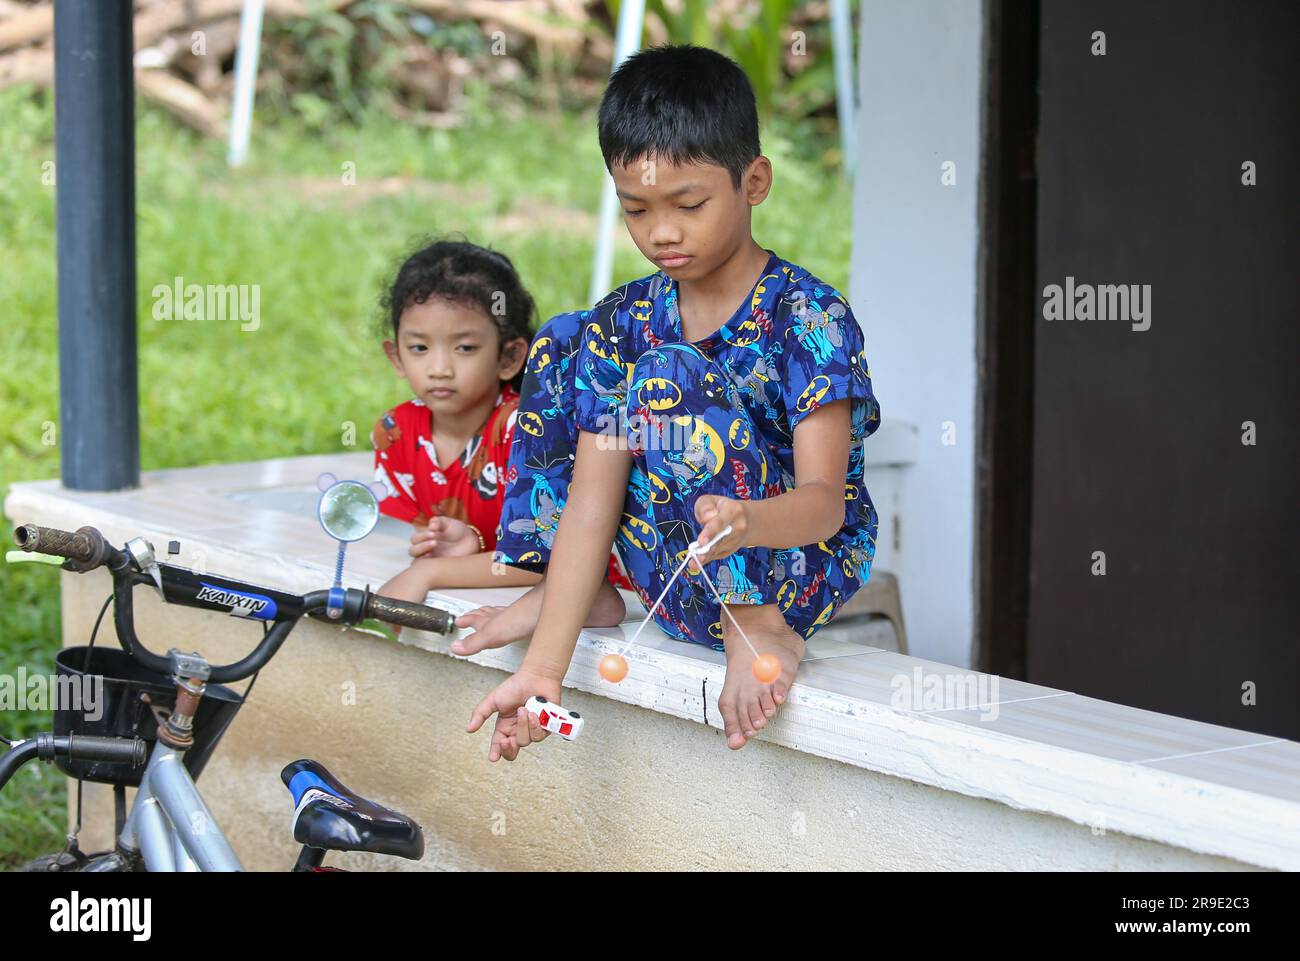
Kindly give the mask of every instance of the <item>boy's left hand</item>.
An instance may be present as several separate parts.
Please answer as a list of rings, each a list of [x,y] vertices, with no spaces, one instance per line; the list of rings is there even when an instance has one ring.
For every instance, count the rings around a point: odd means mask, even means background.
[[[695,504],[695,517],[703,525],[696,539],[697,544],[706,544],[714,537],[729,526],[733,529],[728,536],[720,540],[698,558],[702,564],[723,559],[745,546],[749,525],[748,521],[747,502],[718,495],[703,494],[697,498]]]
[[[488,761],[494,762],[503,757],[509,761],[514,761],[522,748],[545,739],[549,735],[527,711],[524,705],[531,696],[539,695],[557,704],[561,704],[562,684],[553,678],[529,672],[521,669],[494,689],[476,708],[466,731],[473,734],[495,713],[497,718],[489,749]]]

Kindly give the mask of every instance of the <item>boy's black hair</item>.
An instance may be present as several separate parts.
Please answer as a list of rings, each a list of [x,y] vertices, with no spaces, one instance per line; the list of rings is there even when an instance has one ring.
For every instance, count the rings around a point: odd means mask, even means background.
[[[673,164],[710,163],[727,168],[734,186],[739,190],[744,169],[761,153],[755,95],[746,74],[734,61],[713,50],[691,45],[662,45],[645,49],[627,58],[613,74],[601,101],[598,118],[599,142],[607,167],[629,164],[648,154]]]
[[[499,334],[498,349],[517,337],[531,342],[535,306],[510,260],[504,254],[464,241],[423,238],[418,249],[407,255],[381,299],[386,331],[391,327],[392,337],[397,340],[401,314],[408,306],[425,303],[432,296],[459,304],[478,308],[495,323]],[[523,368],[509,382],[517,392],[522,385]]]

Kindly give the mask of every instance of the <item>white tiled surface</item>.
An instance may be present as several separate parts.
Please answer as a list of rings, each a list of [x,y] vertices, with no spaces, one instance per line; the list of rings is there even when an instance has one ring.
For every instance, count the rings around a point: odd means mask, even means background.
[[[1085,752],[1126,762],[1150,761],[1200,752],[1231,751],[1276,740],[1265,736],[1121,705],[1070,693],[997,704],[997,716],[987,717],[988,711],[966,709],[935,712],[938,717],[981,726],[1007,735],[1033,739],[1075,751]],[[1256,771],[1243,764],[1244,770],[1237,773],[1256,785]]]
[[[760,739],[942,787],[1088,823],[1100,806],[1113,829],[1269,866],[1300,869],[1300,744],[1151,712],[882,650],[879,632],[857,636],[848,630],[813,638],[789,702]],[[308,508],[317,474],[327,469],[341,478],[371,476],[369,452],[151,472],[137,491],[110,493],[66,493],[55,480],[13,485],[5,509],[11,520],[71,528],[92,523],[116,541],[147,535],[162,552],[168,538],[182,541],[181,565],[201,559],[207,570],[300,592],[327,585],[336,549]],[[633,671],[617,689],[600,680],[594,668],[601,655],[626,643],[644,611],[633,595],[624,591],[630,612],[622,627],[583,631],[566,685],[720,727],[715,701],[723,680],[723,655],[701,646],[676,642],[649,625],[628,655]],[[405,530],[392,525],[348,549],[348,582],[377,584],[396,573],[407,562]],[[484,604],[507,604],[521,588],[438,591],[429,601],[459,613]],[[511,671],[523,655],[520,644],[474,656],[478,663]],[[926,700],[925,687],[939,679],[961,684],[967,700]],[[448,655],[443,640],[404,631],[403,640]]]
[[[923,697],[919,701],[910,696],[910,690],[918,686],[913,682],[903,691],[903,681],[914,682],[920,668],[923,687],[926,678],[948,676],[959,678],[969,686],[964,688],[974,695],[980,694],[980,680],[985,678],[984,692],[993,695],[988,699],[995,703],[1062,693],[1050,689],[1007,678],[996,678],[948,665],[890,651],[878,651],[845,657],[841,656],[802,665],[797,681],[839,695],[911,712],[926,713],[942,708],[942,704],[933,706],[926,704]],[[960,703],[978,706],[988,702],[981,695]]]
[[[1231,783],[1242,777],[1243,770],[1249,772],[1249,790],[1300,803],[1300,743],[1278,738],[1249,746],[1227,748],[1163,759],[1143,760],[1137,763],[1204,781]]]

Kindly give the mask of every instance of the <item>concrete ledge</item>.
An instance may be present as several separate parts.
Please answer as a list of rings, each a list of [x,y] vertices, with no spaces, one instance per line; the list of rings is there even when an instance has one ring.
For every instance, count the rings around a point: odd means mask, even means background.
[[[853,641],[814,639],[788,702],[758,740],[948,792],[1068,820],[1098,833],[1115,832],[1265,868],[1300,870],[1300,744],[1136,709],[880,650],[865,635]],[[106,494],[65,492],[55,481],[14,485],[4,507],[11,520],[69,528],[94,525],[116,542],[139,534],[159,542],[181,540],[180,563],[299,593],[326,586],[332,575],[333,547],[311,513],[293,509],[322,469],[346,478],[370,475],[370,455],[350,453],[149,473],[139,491]],[[630,675],[618,686],[600,680],[595,668],[602,654],[621,647],[643,612],[632,594],[625,594],[632,614],[624,628],[583,631],[565,687],[721,730],[716,700],[725,674],[722,656],[704,647],[676,642],[649,627],[628,655]],[[405,563],[405,532],[389,528],[350,550],[347,580],[354,585],[378,584]],[[438,591],[429,601],[457,613],[514,598],[518,589]],[[524,655],[520,644],[467,659],[483,667],[512,672]],[[443,639],[403,631],[405,645],[451,657]],[[601,700],[582,706],[590,728],[602,726]],[[585,736],[565,753],[579,752],[592,740]]]

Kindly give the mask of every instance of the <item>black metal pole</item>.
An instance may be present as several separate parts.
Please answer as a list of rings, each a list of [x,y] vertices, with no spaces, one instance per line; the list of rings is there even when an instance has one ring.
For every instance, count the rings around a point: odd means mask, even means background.
[[[136,310],[134,118],[132,0],[56,0],[54,12],[56,196],[62,481],[68,489],[113,490],[139,486],[139,444]]]

